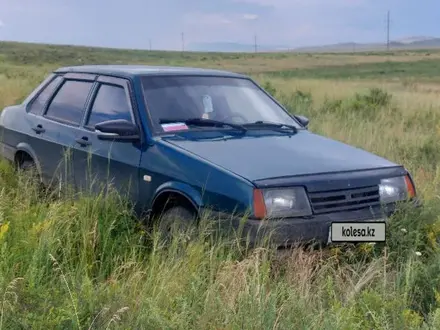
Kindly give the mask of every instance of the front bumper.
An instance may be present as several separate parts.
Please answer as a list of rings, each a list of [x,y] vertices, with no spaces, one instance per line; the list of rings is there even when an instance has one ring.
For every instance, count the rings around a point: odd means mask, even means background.
[[[252,246],[267,240],[272,244],[278,246],[287,246],[302,243],[310,243],[327,244],[329,236],[330,226],[332,222],[342,222],[383,221],[390,215],[384,214],[378,214],[372,215],[370,211],[359,210],[359,211],[343,212],[324,214],[305,219],[296,219],[292,218],[280,220],[268,220],[264,221],[258,220],[247,220],[243,225],[242,237],[247,240]]]
[[[324,245],[328,244],[329,232],[331,223],[338,222],[386,221],[395,211],[395,205],[389,205],[385,208],[368,208],[356,210],[315,215],[307,218],[290,218],[279,220],[260,220],[231,218],[235,233],[239,232],[239,236],[249,244],[253,246],[266,242],[279,247],[286,246],[291,246],[296,244],[313,243]],[[420,201],[414,201],[414,206],[420,206]]]

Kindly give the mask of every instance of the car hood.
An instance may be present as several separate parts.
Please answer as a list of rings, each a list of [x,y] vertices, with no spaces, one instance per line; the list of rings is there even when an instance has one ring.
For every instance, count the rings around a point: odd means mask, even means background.
[[[300,131],[296,134],[291,136],[286,135],[246,136],[237,138],[210,140],[204,139],[190,140],[186,139],[166,138],[165,141],[183,149],[251,181],[280,177],[336,172],[373,169],[396,166],[396,164],[366,151],[307,131]]]

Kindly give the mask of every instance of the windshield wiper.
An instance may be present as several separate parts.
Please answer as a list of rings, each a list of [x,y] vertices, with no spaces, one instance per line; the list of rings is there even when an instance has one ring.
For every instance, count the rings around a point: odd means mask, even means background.
[[[244,124],[242,125],[246,128],[251,128],[249,129],[256,128],[260,128],[279,129],[287,128],[291,130],[292,130],[293,133],[297,133],[298,130],[296,126],[287,124],[262,121],[256,121],[256,122]]]
[[[248,130],[244,126],[237,124],[236,124],[220,121],[210,119],[198,118],[191,118],[189,119],[161,119],[159,120],[161,124],[172,123],[182,123],[182,122],[188,125],[211,127],[223,127],[228,126],[232,128],[240,130],[244,132]]]

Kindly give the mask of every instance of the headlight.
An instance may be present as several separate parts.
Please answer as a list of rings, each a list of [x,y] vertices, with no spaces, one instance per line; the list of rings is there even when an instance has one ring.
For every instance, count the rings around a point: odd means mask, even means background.
[[[286,217],[290,217],[307,216],[313,214],[304,188],[300,187],[294,187],[292,188],[282,188],[259,190],[255,190],[254,195],[254,213],[258,218],[271,217],[277,218]]]
[[[411,180],[408,176],[401,176],[392,178],[382,179],[379,185],[380,201],[385,204],[406,200],[410,198],[415,197],[415,191],[414,186]]]

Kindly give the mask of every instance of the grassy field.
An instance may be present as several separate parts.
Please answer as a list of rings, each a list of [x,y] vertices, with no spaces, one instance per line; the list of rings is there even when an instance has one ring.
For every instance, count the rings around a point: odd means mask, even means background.
[[[214,241],[203,239],[187,244],[178,239],[167,249],[160,245],[156,237],[137,228],[124,201],[116,195],[47,200],[36,196],[32,183],[5,164],[0,164],[0,309],[0,329],[349,329],[440,329],[440,250],[436,238],[440,233],[440,94],[440,52],[431,51],[360,54],[211,54],[175,53],[0,43],[0,107],[21,101],[52,69],[60,66],[95,63],[107,63],[179,65],[220,68],[249,73],[290,110],[310,117],[312,131],[365,149],[405,165],[413,175],[424,206],[418,210],[403,209],[390,221],[388,242],[384,245],[339,246],[323,251],[296,249],[282,255],[268,248],[247,250],[230,241]]]

